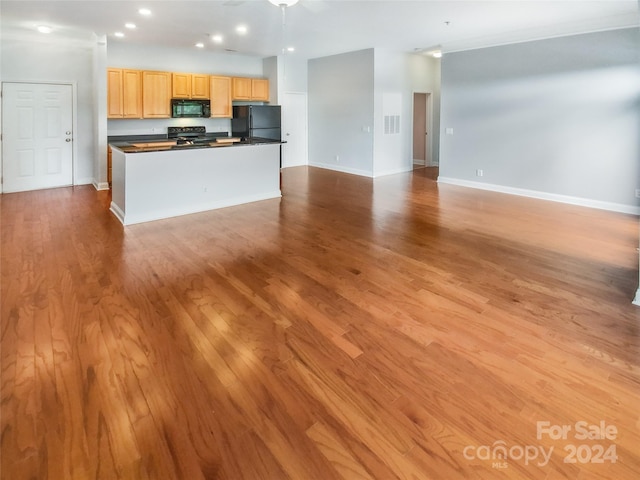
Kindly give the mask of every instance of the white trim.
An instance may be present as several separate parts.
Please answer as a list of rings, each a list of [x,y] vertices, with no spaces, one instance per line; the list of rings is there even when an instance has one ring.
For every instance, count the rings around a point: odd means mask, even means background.
[[[635,299],[634,299],[632,303],[635,305],[640,306],[640,288],[639,288],[636,293]]]
[[[309,166],[321,168],[340,172],[344,173],[351,174],[373,178],[372,172],[368,171],[330,164],[318,163],[314,162],[310,162]]]
[[[97,183],[94,181],[90,181],[89,184],[92,184],[96,190],[101,191],[110,189],[109,183],[107,182],[103,182]]]
[[[385,176],[398,174],[403,173],[408,173],[412,171],[413,170],[413,166],[412,166],[408,168],[404,167],[390,170],[386,170],[381,172],[376,172],[373,176],[373,178],[377,178]]]
[[[110,205],[110,210],[118,219],[124,226],[125,223],[125,215],[123,211],[112,201]]]
[[[438,183],[455,185],[460,186],[484,190],[526,197],[592,208],[634,215],[640,215],[640,207],[615,203],[557,194],[505,186],[471,181],[439,176]]]

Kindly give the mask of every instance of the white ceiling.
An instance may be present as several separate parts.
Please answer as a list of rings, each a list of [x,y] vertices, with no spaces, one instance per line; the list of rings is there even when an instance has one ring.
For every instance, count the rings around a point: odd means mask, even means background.
[[[551,1],[515,0],[486,1],[478,0],[413,1],[397,0],[303,0],[285,10],[284,23],[281,9],[265,0],[222,0],[214,1],[192,0],[77,0],[19,1],[0,0],[2,35],[32,34],[36,25],[45,24],[54,29],[49,38],[54,39],[58,37],[91,38],[91,32],[107,36],[108,43],[120,42],[192,49],[197,42],[204,42],[206,51],[229,51],[265,57],[279,54],[285,46],[296,46],[295,55],[312,58],[367,48],[388,48],[407,52],[440,48],[445,52],[571,34],[639,25],[638,0],[605,0],[595,1],[569,0]],[[209,36],[213,34],[222,34],[225,38],[223,45],[215,45]],[[235,27],[240,24],[247,25],[248,33],[242,37],[235,33]],[[141,6],[152,10],[152,16],[143,17],[137,12]],[[135,22],[136,30],[126,30],[125,22]],[[127,35],[122,39],[114,38],[113,33],[119,30]]]

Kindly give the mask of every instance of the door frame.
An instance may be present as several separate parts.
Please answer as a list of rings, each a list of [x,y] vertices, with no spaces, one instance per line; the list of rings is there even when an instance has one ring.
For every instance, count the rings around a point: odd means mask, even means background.
[[[411,157],[412,165],[413,167],[414,152],[413,148],[414,144],[414,139],[413,135],[415,134],[413,127],[414,126],[413,113],[415,110],[415,94],[425,94],[425,111],[426,117],[425,122],[427,135],[425,141],[425,167],[432,166],[433,160],[433,143],[432,139],[433,135],[433,93],[426,91],[419,91],[413,90],[411,98],[412,109],[411,122],[411,130],[412,134],[411,141]]]
[[[4,135],[3,122],[4,84],[9,83],[36,84],[53,85],[67,85],[71,86],[72,92],[72,106],[71,106],[73,138],[72,145],[72,186],[76,186],[76,180],[78,177],[78,172],[76,171],[78,164],[76,161],[77,155],[77,135],[78,131],[77,118],[77,107],[78,103],[77,98],[77,81],[55,81],[57,80],[46,81],[39,79],[35,80],[15,79],[3,79],[0,83],[0,175],[0,194],[3,194],[3,181],[2,177],[4,157],[4,144],[3,139]]]

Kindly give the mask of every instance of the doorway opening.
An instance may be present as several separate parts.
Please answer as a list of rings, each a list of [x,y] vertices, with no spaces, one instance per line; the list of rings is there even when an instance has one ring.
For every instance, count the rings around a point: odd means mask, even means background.
[[[430,139],[431,121],[431,113],[432,109],[431,102],[431,93],[414,92],[413,97],[413,169],[431,167],[431,143]]]

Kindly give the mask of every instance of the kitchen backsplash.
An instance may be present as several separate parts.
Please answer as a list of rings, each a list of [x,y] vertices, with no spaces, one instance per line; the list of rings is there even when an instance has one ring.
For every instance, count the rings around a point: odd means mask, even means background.
[[[166,134],[168,126],[205,126],[207,132],[231,132],[231,124],[230,119],[210,118],[170,118],[168,119],[146,119],[142,120],[128,119],[111,119],[107,121],[107,130],[108,136],[139,135],[143,135]]]

